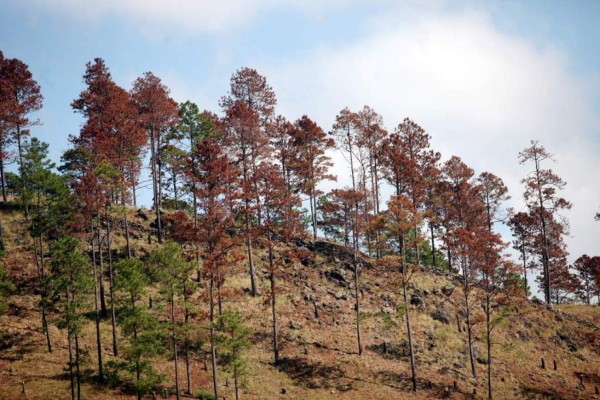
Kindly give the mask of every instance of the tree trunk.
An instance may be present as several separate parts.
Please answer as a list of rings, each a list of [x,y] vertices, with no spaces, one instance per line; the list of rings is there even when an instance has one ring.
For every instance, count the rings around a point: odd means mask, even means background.
[[[104,278],[104,266],[102,249],[101,230],[98,226],[97,233],[98,248],[99,258],[99,274],[98,278],[100,293],[101,316],[104,318],[107,316],[107,310],[105,290],[103,278]]]
[[[415,392],[417,391],[417,382],[416,367],[414,353],[414,349],[412,339],[412,333],[410,320],[409,305],[406,288],[408,283],[407,278],[406,259],[405,245],[403,235],[398,239],[400,239],[403,281],[403,296],[406,313],[406,322],[410,361],[411,371],[412,390]]]
[[[118,342],[116,328],[115,300],[114,297],[114,287],[113,283],[114,279],[114,275],[112,258],[110,232],[110,220],[107,213],[107,234],[106,238],[107,240],[107,248],[109,264],[109,293],[111,305],[111,319],[112,325],[113,347],[113,354],[116,358],[118,355]]]
[[[317,240],[317,208],[316,195],[313,188],[311,191],[309,195],[310,207],[311,217],[313,232],[313,239]]]
[[[437,269],[436,258],[435,242],[434,227],[432,223],[429,223],[431,239],[432,257],[432,265],[434,269]]]
[[[271,242],[271,232],[269,228],[268,232],[269,248],[269,262],[270,274],[269,276],[271,288],[271,297],[272,319],[273,323],[272,327],[273,331],[273,341],[274,363],[276,366],[279,362],[279,357],[278,334],[277,316],[276,307],[276,287],[274,266],[273,255],[273,248]],[[270,220],[270,216],[267,210],[267,219]]]
[[[125,219],[124,217],[125,222],[126,246],[127,258],[130,259],[131,257],[130,235],[129,228],[128,218],[127,214],[127,210],[125,210]]]
[[[70,386],[71,396],[71,400],[75,400],[75,385],[74,378],[75,380],[73,369],[73,355],[72,348],[71,331],[70,326],[71,325],[67,324],[67,333],[68,343],[69,365]]]
[[[45,265],[45,257],[43,247],[43,242],[41,234],[39,238],[40,244],[40,264],[41,268],[40,272],[41,284],[41,298],[42,320],[42,325],[46,338],[48,352],[52,354],[52,347],[51,340],[49,332],[49,328],[47,320],[46,300],[46,288]],[[35,244],[35,238],[34,241]]]
[[[0,181],[2,193],[3,201],[7,202],[6,184],[5,180],[4,167],[4,157],[0,157]],[[2,151],[1,149],[0,152]]]
[[[214,316],[214,310],[215,306],[214,301],[214,277],[211,273],[210,284],[209,298],[210,306],[210,317],[211,325],[210,332],[211,350],[212,368],[213,376],[214,398],[219,400],[219,390],[217,376],[217,365],[216,356],[215,339]]]
[[[361,337],[360,320],[360,297],[359,282],[358,278],[359,272],[357,260],[357,250],[356,235],[354,235],[353,252],[354,281],[355,291],[355,303],[356,325],[357,342],[358,348],[358,352],[359,356],[363,354],[363,349]]]
[[[471,320],[469,298],[469,291],[467,279],[465,267],[463,264],[463,278],[465,285],[464,291],[465,305],[466,318],[467,328],[468,344],[469,350],[470,364],[472,372],[473,377],[477,378],[477,373],[475,365],[472,336],[472,331]]]
[[[136,192],[136,186],[135,182],[133,183],[132,184],[132,196],[133,206],[134,208],[137,207]]]
[[[194,250],[197,267],[196,268],[197,278],[196,276],[196,280],[199,284],[201,281],[201,267],[200,258],[199,249],[197,244],[194,244]]]
[[[488,399],[492,400],[492,365],[491,344],[492,346],[491,339],[491,329],[490,312],[491,314],[490,305],[490,295],[486,293],[486,322],[487,336],[486,340],[487,346],[487,364],[488,386]]]
[[[157,156],[156,141],[154,135],[154,127],[151,127],[150,131],[151,163],[151,172],[153,183],[153,203],[156,216],[157,220],[157,236],[159,243],[162,243],[161,214],[160,216],[160,203],[158,185]]]
[[[19,172],[19,176],[22,183],[24,182],[23,171],[23,160],[22,143],[22,139],[21,128],[20,123],[16,123],[16,133],[18,148],[19,166],[18,170]],[[29,208],[28,204],[25,204],[25,216],[27,220],[29,216]]]
[[[189,339],[187,333],[184,340],[185,362],[186,371],[187,393],[188,395],[192,395],[192,388],[191,377],[190,364],[189,343]],[[188,303],[189,299],[185,288],[184,289],[184,297],[185,309],[184,322],[187,328],[189,321],[189,310]]]
[[[79,346],[78,335],[76,332],[75,337],[75,357],[76,371],[77,393],[77,399],[80,400],[81,398],[81,383],[80,362],[80,355]]]
[[[548,245],[544,212],[544,206],[541,181],[540,176],[539,160],[535,158],[536,179],[538,194],[538,198],[540,210],[540,217],[542,232],[542,255],[544,287],[545,302],[549,305],[551,304],[551,294],[550,279],[549,262]]]
[[[522,252],[523,263],[523,267],[525,286],[524,290],[525,292],[525,296],[527,299],[528,295],[528,282],[527,273],[526,256],[525,245],[523,241],[521,248]]]
[[[236,400],[239,400],[239,393],[238,380],[238,376],[237,372],[234,376],[234,382],[235,392],[235,396]]]
[[[178,375],[178,367],[177,346],[177,342],[175,322],[175,307],[174,303],[175,299],[174,297],[173,288],[171,290],[171,311],[172,333],[173,352],[174,358],[174,370],[176,394],[176,398],[179,400],[180,398],[179,386]]]
[[[103,383],[104,379],[103,374],[102,349],[101,342],[100,317],[98,291],[98,278],[96,264],[96,255],[94,245],[94,227],[92,221],[91,228],[91,240],[92,260],[94,279],[94,303],[95,319],[96,335],[96,339],[98,362],[98,378],[100,383]]]
[[[254,262],[252,250],[252,240],[248,231],[248,235],[246,243],[248,257],[249,269],[251,285],[251,290],[252,296],[257,296],[257,289],[254,271]],[[248,219],[247,224],[247,229],[250,229],[250,224]]]

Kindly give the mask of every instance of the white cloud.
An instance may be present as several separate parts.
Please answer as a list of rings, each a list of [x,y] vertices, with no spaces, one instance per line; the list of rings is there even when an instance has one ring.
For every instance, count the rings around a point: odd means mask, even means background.
[[[447,158],[456,153],[478,172],[489,171],[501,176],[509,187],[515,208],[523,208],[521,179],[529,170],[517,163],[517,154],[535,138],[557,156],[558,164],[548,165],[569,183],[563,195],[575,204],[569,214],[572,237],[567,241],[573,258],[585,253],[600,254],[600,223],[593,221],[593,215],[600,205],[600,182],[596,175],[600,168],[598,137],[591,137],[600,124],[600,117],[591,107],[600,92],[592,77],[577,77],[570,74],[567,55],[552,46],[536,47],[524,39],[500,33],[485,12],[439,12],[429,7],[426,12],[417,14],[402,9],[370,22],[371,33],[358,42],[341,48],[323,47],[300,59],[287,60],[279,64],[259,66],[279,94],[279,111],[293,119],[305,113],[317,120],[325,130],[329,130],[337,112],[346,106],[356,110],[367,104],[382,114],[390,129],[407,116],[417,121],[433,136],[432,145]],[[349,183],[346,165],[338,162],[336,169],[341,185]]]

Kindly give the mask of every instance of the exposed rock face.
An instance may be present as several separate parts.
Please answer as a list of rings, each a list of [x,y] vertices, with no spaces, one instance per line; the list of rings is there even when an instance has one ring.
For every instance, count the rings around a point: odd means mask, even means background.
[[[302,329],[302,325],[295,323],[292,321],[290,321],[289,324],[289,328],[293,330],[298,330]]]
[[[346,286],[348,282],[347,281],[345,277],[345,273],[343,270],[335,269],[334,269],[329,271],[325,272],[325,274],[329,279],[334,281],[342,286]]]
[[[425,303],[423,298],[416,294],[413,294],[411,297],[410,304],[417,306],[417,307],[421,312],[425,310]]]
[[[450,285],[446,285],[441,288],[442,293],[447,296],[451,296],[454,290],[455,290],[455,287],[456,286],[448,284]]]
[[[445,324],[450,324],[452,317],[452,310],[449,304],[445,301],[439,305],[431,314],[431,317],[435,320],[439,321]]]

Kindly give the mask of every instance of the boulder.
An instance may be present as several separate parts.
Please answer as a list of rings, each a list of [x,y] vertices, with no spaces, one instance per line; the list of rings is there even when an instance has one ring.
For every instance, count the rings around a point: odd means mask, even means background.
[[[331,279],[332,280],[336,281],[340,284],[344,286],[348,283],[347,282],[343,272],[337,269],[333,269],[333,270],[328,271],[325,273],[327,277]]]
[[[415,294],[413,294],[410,301],[410,304],[414,305],[420,308],[424,308],[425,306],[424,300],[419,296]]]
[[[452,294],[455,289],[455,286],[450,284],[442,287],[441,290],[444,295],[449,296]]]
[[[441,322],[445,324],[450,324],[452,319],[452,310],[449,304],[445,301],[442,303],[430,314],[433,319]]]
[[[295,323],[292,321],[290,321],[289,324],[289,328],[293,330],[298,330],[302,329],[302,325]]]

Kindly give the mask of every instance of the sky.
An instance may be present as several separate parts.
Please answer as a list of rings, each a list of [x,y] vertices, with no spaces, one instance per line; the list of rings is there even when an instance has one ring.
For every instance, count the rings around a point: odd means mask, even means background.
[[[97,57],[104,58],[116,82],[127,89],[145,71],[153,71],[171,90],[172,97],[178,101],[192,100],[205,109],[220,112],[217,100],[228,92],[229,78],[239,67],[253,67],[266,77],[278,96],[277,112],[294,121],[305,113],[329,131],[337,113],[346,106],[356,111],[368,104],[383,116],[387,130],[392,131],[406,116],[416,121],[432,136],[432,147],[441,152],[444,160],[456,154],[477,172],[489,171],[503,178],[513,196],[508,205],[524,210],[522,178],[530,171],[530,166],[518,164],[517,154],[536,139],[555,155],[555,162],[547,165],[568,183],[562,195],[574,204],[566,214],[571,226],[568,242],[571,262],[581,254],[600,255],[600,223],[593,218],[600,207],[600,61],[600,1],[497,1],[289,0],[0,0],[0,49],[6,56],[27,62],[45,97],[44,108],[35,114],[44,124],[33,129],[34,135],[51,144],[51,157],[57,161],[68,146],[68,134],[77,134],[83,120],[69,106],[83,88],[82,78],[86,63]],[[349,185],[349,169],[340,154],[333,154],[338,182],[325,184],[324,189]],[[150,191],[144,192],[141,200],[149,204]]]

